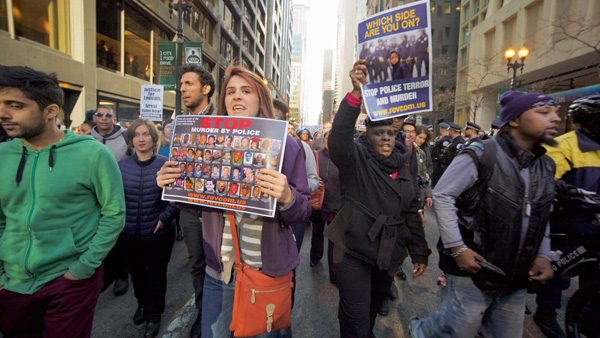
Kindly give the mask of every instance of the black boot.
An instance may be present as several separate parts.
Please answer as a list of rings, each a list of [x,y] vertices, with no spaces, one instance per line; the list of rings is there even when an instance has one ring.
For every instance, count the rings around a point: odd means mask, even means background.
[[[398,297],[398,290],[394,283],[392,283],[388,294],[388,298],[393,301],[395,301]]]
[[[407,278],[405,273],[402,268],[403,267],[399,267],[396,273],[396,277],[397,276],[402,280],[406,280],[406,278]]]
[[[144,306],[140,304],[138,304],[138,307],[133,317],[133,322],[135,325],[139,325],[146,321],[145,315]]]
[[[387,298],[386,299],[378,312],[379,315],[383,316],[387,316],[389,313],[389,302]]]
[[[192,325],[190,333],[190,337],[193,338],[200,338],[201,336],[201,312],[199,312],[196,319]]]
[[[113,290],[113,294],[116,296],[121,296],[125,294],[127,292],[129,283],[127,278],[123,278],[125,279],[116,279],[114,283]]]
[[[146,324],[144,335],[145,338],[158,336],[158,335],[160,328],[160,321],[156,322],[157,321],[148,321]]]
[[[556,311],[553,309],[542,309],[538,308],[536,312],[533,316],[533,320],[537,325],[545,336],[549,338],[566,338],[566,334],[562,329],[557,321],[556,316]]]

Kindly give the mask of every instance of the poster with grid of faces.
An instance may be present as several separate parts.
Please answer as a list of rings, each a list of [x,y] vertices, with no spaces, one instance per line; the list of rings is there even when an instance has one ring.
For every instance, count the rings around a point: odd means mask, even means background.
[[[180,176],[175,183],[163,189],[163,200],[174,201],[195,204],[227,210],[239,211],[262,216],[273,217],[275,213],[276,199],[261,192],[261,187],[255,184],[255,177],[260,169],[267,168],[281,171],[286,139],[287,125],[285,121],[257,118],[218,116],[201,116],[185,115],[176,117],[173,126],[170,154],[170,160],[179,162]]]

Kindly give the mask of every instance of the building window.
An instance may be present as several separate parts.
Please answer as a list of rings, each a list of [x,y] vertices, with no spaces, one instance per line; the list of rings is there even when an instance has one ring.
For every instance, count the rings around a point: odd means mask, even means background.
[[[436,8],[436,6],[435,1],[432,0],[431,3],[431,12],[434,13]]]
[[[255,20],[253,19],[254,15],[254,14],[251,9],[247,3],[245,3],[244,10],[244,17],[246,22],[247,22],[253,31],[255,28]]]
[[[463,43],[467,43],[469,41],[470,35],[470,31],[467,27],[467,29],[463,29]]]
[[[465,49],[464,48],[461,52],[461,65],[463,66],[467,64],[467,50]]]
[[[447,38],[450,37],[451,29],[451,27],[445,27],[445,35]]]
[[[3,30],[8,31],[8,24],[7,7],[6,0],[0,0],[0,29]]]
[[[110,0],[96,0],[96,24],[97,64],[115,70],[120,69],[121,56],[121,12],[120,3]]]
[[[233,48],[232,43],[228,38],[228,34],[224,32],[222,32],[221,39],[220,53],[227,61],[231,63],[233,60],[234,56],[234,52]]]
[[[263,26],[266,26],[266,19],[265,21],[266,16],[264,11],[262,7],[259,6],[258,8],[259,10],[260,20]]]
[[[448,73],[448,68],[446,67],[440,67],[440,75],[447,75]]]
[[[150,81],[150,52],[152,29],[152,23],[138,12],[132,7],[128,5],[125,10],[125,29],[124,33],[125,39],[124,43],[125,47],[124,58],[124,73],[146,80]]]
[[[70,32],[69,0],[13,0],[12,13],[14,21],[14,27],[16,35],[39,43],[66,53],[70,53]],[[6,14],[6,4],[4,4],[4,10]],[[0,22],[4,21],[0,17]]]
[[[449,47],[448,45],[442,45],[441,54],[447,54]]]
[[[245,49],[253,56],[254,54],[254,42],[251,37],[249,32],[248,31],[244,29],[243,31],[244,35],[243,33],[242,43]]]
[[[158,79],[156,75],[158,74],[159,64],[159,52],[158,41],[172,41],[172,35],[168,32],[160,28],[155,25],[153,32],[154,36],[153,43],[153,68],[151,76],[152,76],[152,83],[157,83]]]
[[[465,15],[464,13],[464,18],[463,22],[467,22],[469,20],[469,16],[470,12],[469,9],[470,9],[468,4],[467,7],[466,5],[464,11]]]
[[[444,1],[443,9],[443,13],[446,14],[451,14],[451,1]]]
[[[260,68],[264,70],[264,56],[261,52],[257,51],[258,57],[258,62],[259,60],[258,64]]]
[[[214,25],[212,21],[204,11],[200,8],[194,5],[193,9],[193,13],[190,15],[190,19],[188,21],[189,26],[201,36],[204,41],[213,46],[213,29]]]

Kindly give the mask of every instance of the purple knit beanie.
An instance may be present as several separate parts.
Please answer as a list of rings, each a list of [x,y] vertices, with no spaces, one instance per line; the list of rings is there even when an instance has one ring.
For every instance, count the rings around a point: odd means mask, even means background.
[[[512,120],[516,118],[529,109],[545,106],[559,106],[551,97],[541,93],[527,93],[516,91],[507,91],[502,96],[500,100],[501,109],[500,116],[500,127],[507,125]]]

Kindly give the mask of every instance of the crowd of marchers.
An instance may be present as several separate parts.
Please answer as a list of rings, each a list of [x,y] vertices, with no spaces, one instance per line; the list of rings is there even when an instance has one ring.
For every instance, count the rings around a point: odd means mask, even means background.
[[[138,308],[131,309],[133,326],[145,323],[143,337],[156,337],[160,331],[167,287],[167,268],[175,240],[184,240],[189,257],[197,313],[189,332],[190,337],[293,337],[289,316],[293,313],[297,265],[317,266],[325,254],[325,237],[330,281],[339,289],[338,317],[340,337],[374,337],[373,329],[378,315],[387,316],[390,300],[399,296],[393,278],[420,277],[426,270],[431,249],[438,248],[442,305],[427,318],[414,317],[405,325],[411,337],[522,337],[527,289],[536,292],[537,307],[533,319],[547,337],[566,337],[555,315],[569,281],[554,275],[551,265],[558,251],[567,252],[579,243],[551,241],[550,232],[591,234],[599,232],[592,215],[583,209],[554,207],[558,188],[570,185],[600,194],[600,95],[579,98],[567,110],[577,129],[559,136],[559,105],[546,94],[509,91],[500,98],[501,113],[488,133],[475,123],[440,123],[436,137],[431,126],[417,124],[412,116],[366,121],[364,133],[355,129],[363,101],[360,86],[379,74],[366,67],[369,60],[358,60],[348,74],[354,87],[341,102],[334,120],[313,134],[289,121],[281,170],[259,169],[253,179],[261,194],[277,200],[274,218],[198,205],[163,201],[161,190],[185,175],[178,162],[169,160],[173,119],[157,124],[140,118],[121,128],[112,107],[101,105],[89,114],[77,133],[57,128],[56,120],[65,100],[55,74],[47,74],[25,67],[0,66],[0,122],[3,132],[0,152],[0,331],[4,337],[90,337],[97,297],[110,288],[117,297],[128,292],[130,277]],[[273,98],[260,77],[244,67],[229,66],[221,83],[216,106],[210,103],[216,89],[214,77],[200,65],[186,64],[181,67],[179,89],[188,115],[220,115],[286,120],[290,113],[286,102]],[[434,209],[440,236],[438,243],[427,243],[424,232],[426,208]],[[309,262],[301,262],[299,255],[307,225],[312,225]],[[260,288],[290,277],[283,288],[266,291]],[[266,285],[239,286],[255,275]],[[580,276],[580,282],[598,280],[599,276],[591,272]],[[400,268],[407,258],[413,266],[410,272]],[[280,303],[254,307],[264,299]]]

